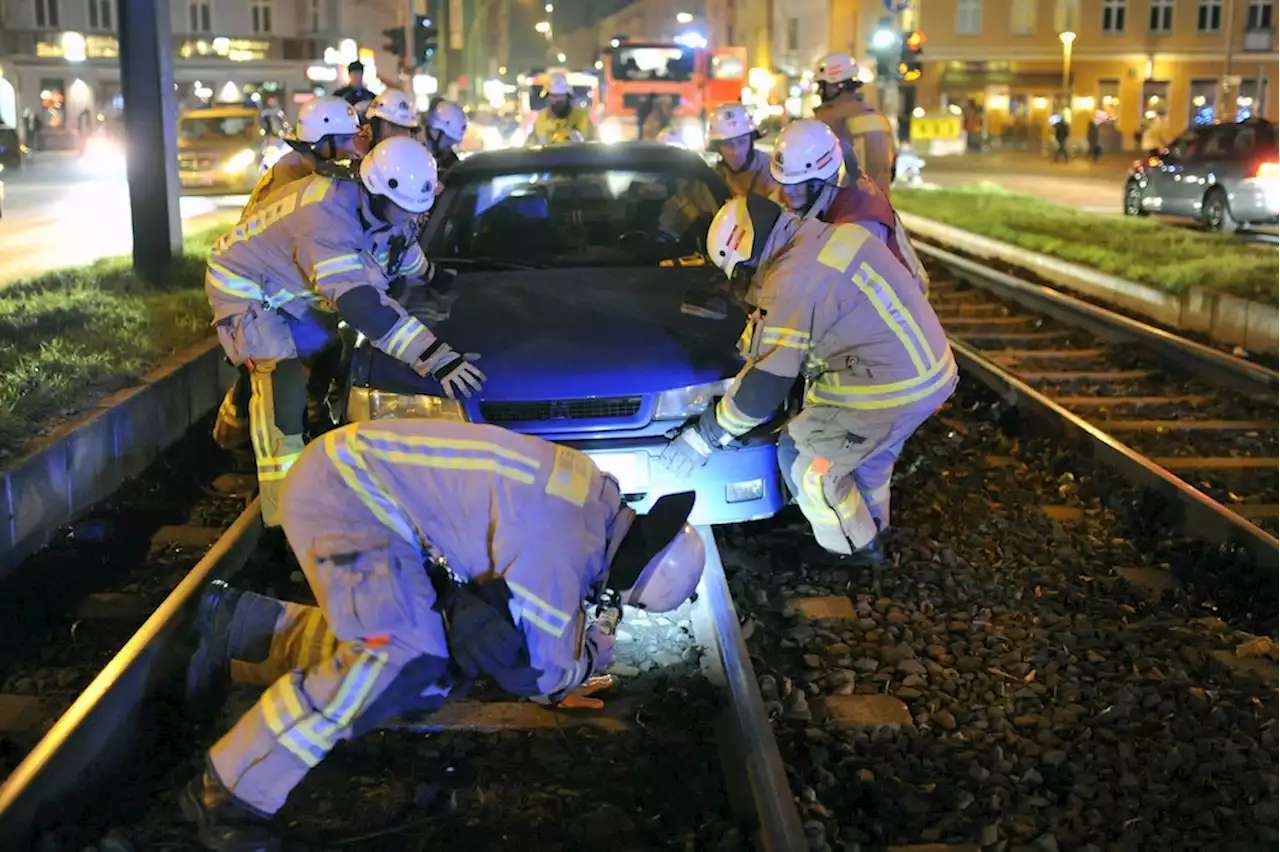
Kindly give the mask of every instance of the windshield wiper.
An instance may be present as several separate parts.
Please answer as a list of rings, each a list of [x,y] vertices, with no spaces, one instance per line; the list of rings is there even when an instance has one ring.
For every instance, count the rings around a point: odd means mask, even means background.
[[[438,262],[444,265],[477,266],[492,266],[505,269],[526,270],[542,269],[549,268],[545,265],[504,258],[489,256],[471,256],[440,259]]]

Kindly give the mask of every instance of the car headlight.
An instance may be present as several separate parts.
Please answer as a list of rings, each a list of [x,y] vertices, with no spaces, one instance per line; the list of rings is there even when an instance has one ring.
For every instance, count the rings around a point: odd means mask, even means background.
[[[705,149],[705,142],[702,128],[694,124],[685,124],[681,130],[681,138],[685,146],[691,150],[699,151]]]
[[[733,379],[726,379],[716,382],[689,386],[660,393],[657,397],[653,419],[658,420],[683,420],[699,415],[706,410],[711,401],[726,394]]]
[[[346,417],[351,422],[385,419],[402,419],[411,418],[448,420],[467,423],[467,418],[460,402],[453,400],[421,394],[403,394],[383,392],[366,388],[351,388],[348,398]]]
[[[234,174],[243,171],[254,163],[257,157],[257,153],[252,149],[245,149],[238,152],[227,160],[223,167],[223,171],[229,174]]]

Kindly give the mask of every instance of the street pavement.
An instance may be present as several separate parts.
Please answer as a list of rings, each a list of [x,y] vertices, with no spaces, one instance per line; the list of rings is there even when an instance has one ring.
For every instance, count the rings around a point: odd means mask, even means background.
[[[132,246],[132,230],[127,186],[123,172],[84,168],[76,158],[60,157],[38,161],[17,172],[6,170],[0,176],[4,183],[3,217],[0,221],[0,286],[56,269],[90,263],[101,258],[129,254]],[[226,214],[242,207],[247,198],[241,195],[222,198],[182,198],[179,204],[185,231],[197,230],[226,218]]]

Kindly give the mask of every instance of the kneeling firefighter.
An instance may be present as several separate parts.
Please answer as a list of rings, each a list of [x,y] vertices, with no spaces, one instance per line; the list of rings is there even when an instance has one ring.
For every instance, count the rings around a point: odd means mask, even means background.
[[[360,164],[358,180],[345,180],[316,174],[287,185],[263,201],[251,216],[213,246],[204,283],[220,342],[232,363],[248,365],[251,375],[250,429],[257,468],[264,524],[277,527],[279,486],[303,446],[306,393],[303,360],[323,351],[335,341],[339,316],[376,346],[424,375],[435,378],[449,397],[479,389],[485,376],[461,354],[454,351],[386,294],[390,277],[377,254],[397,238],[406,248],[405,257],[421,258],[416,237],[435,197],[436,163],[421,143],[404,137],[380,142]]]
[[[291,150],[279,159],[258,181],[240,217],[240,225],[250,219],[261,202],[275,191],[291,182],[312,175],[319,163],[360,157],[368,152],[368,140],[361,132],[360,121],[353,107],[340,97],[318,96],[301,106],[294,136],[285,140]],[[249,369],[240,364],[236,383],[229,389],[219,408],[213,431],[214,441],[225,450],[240,450],[249,444],[248,414],[250,394]],[[309,419],[313,424],[317,421],[316,392],[309,395]]]
[[[582,692],[591,677],[608,666],[613,656],[613,629],[624,605],[662,613],[676,608],[695,591],[706,560],[702,537],[686,522],[695,500],[692,492],[661,497],[644,517],[627,507],[618,484],[580,451],[491,426],[421,419],[352,424],[328,433],[304,452],[288,478],[281,507],[285,533],[320,606],[287,603],[214,584],[200,604],[202,637],[189,669],[187,694],[194,706],[207,706],[227,679],[270,685],[261,698],[208,753],[205,772],[184,790],[181,805],[208,849],[243,852],[278,848],[267,826],[252,818],[274,815],[301,779],[341,741],[364,733],[398,715],[438,710],[448,695],[478,677],[489,678],[506,691],[552,705]]]
[[[927,293],[929,284],[928,276],[908,238],[906,230],[888,198],[867,174],[857,170],[857,160],[853,157],[854,172],[842,168],[842,150],[840,141],[827,125],[812,119],[802,119],[787,126],[779,135],[774,147],[770,173],[780,186],[778,198],[788,210],[804,218],[816,218],[832,224],[854,223],[866,228],[885,243],[917,280],[923,291]]]
[[[812,527],[824,561],[870,564],[883,558],[877,532],[888,527],[891,471],[906,439],[951,396],[957,381],[956,365],[942,326],[918,285],[891,252],[864,227],[801,219],[761,196],[731,198],[716,214],[707,236],[707,254],[727,275],[756,277],[760,298],[742,339],[747,362],[724,397],[678,435],[663,453],[663,464],[677,474],[688,475],[706,463],[711,453],[732,448],[736,439],[768,420],[785,402],[800,375],[807,386],[802,409],[786,425],[777,448],[783,477]]]

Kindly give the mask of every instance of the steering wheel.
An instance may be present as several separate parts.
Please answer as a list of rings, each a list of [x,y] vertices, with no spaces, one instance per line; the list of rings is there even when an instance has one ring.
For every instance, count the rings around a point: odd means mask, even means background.
[[[675,244],[680,241],[677,236],[665,231],[657,229],[638,229],[622,233],[617,239],[617,243],[623,243],[638,239],[643,239],[647,242],[662,244]]]

